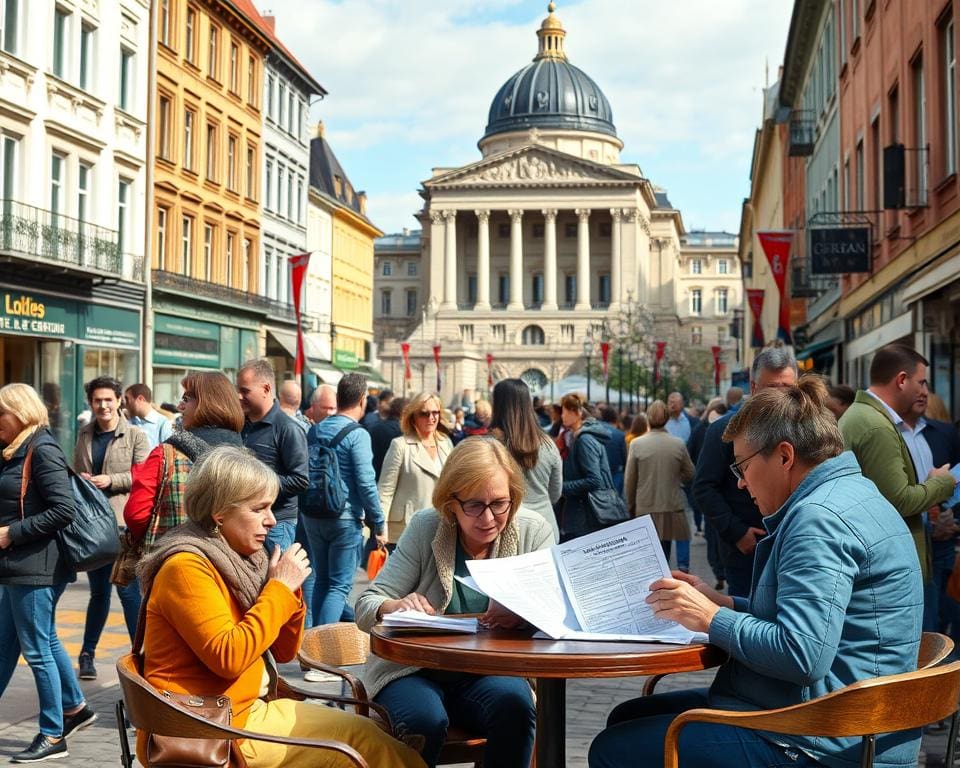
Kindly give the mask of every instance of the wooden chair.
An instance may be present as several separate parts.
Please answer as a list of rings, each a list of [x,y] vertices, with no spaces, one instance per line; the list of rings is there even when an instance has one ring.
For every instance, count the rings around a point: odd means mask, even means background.
[[[194,713],[165,697],[143,678],[134,655],[128,654],[118,659],[117,668],[122,698],[116,705],[117,724],[120,733],[121,763],[126,768],[131,768],[134,763],[124,723],[126,718],[136,728],[160,735],[187,738],[215,738],[250,739],[337,752],[345,757],[359,768],[370,768],[364,758],[349,745],[331,740],[285,737],[255,732],[214,723]],[[278,688],[278,695],[302,699],[305,693],[282,682]],[[323,697],[341,703],[356,704],[359,708],[378,708],[373,704],[344,697]],[[232,768],[244,768],[241,757],[239,761],[232,763]]]
[[[350,672],[340,667],[363,665],[369,654],[369,636],[350,621],[312,627],[304,632],[298,659],[304,666],[339,676],[350,689],[355,700],[370,702],[362,681]],[[451,725],[438,760],[438,766],[462,763],[473,763],[475,768],[481,768],[486,739],[472,734],[461,728]]]
[[[917,669],[924,669],[938,664],[950,654],[954,647],[954,641],[948,636],[933,632],[922,632],[918,655]],[[645,681],[642,693],[645,696],[652,695],[656,685],[665,675],[652,675]]]
[[[664,745],[664,768],[678,768],[678,742],[681,729],[690,722],[703,722],[785,734],[831,737],[862,736],[862,768],[874,765],[876,735],[914,728],[950,717],[950,725],[945,765],[952,766],[953,761],[960,703],[960,661],[945,665],[923,668],[913,672],[864,680],[810,701],[779,709],[754,712],[740,712],[702,708],[689,710],[678,715],[667,729]]]

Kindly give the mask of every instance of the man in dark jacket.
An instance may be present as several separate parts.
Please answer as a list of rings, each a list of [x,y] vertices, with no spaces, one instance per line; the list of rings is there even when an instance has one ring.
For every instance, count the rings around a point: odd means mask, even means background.
[[[602,528],[586,501],[590,491],[613,487],[605,447],[610,438],[610,432],[604,424],[592,418],[584,420],[563,463],[563,494],[564,503],[562,521],[561,540],[566,541]],[[564,418],[569,411],[564,407]]]
[[[754,552],[758,539],[766,535],[761,516],[748,491],[740,488],[737,480],[730,468],[736,461],[732,443],[725,443],[722,439],[723,433],[733,414],[729,412],[707,428],[698,462],[692,490],[695,502],[708,518],[709,525],[714,527],[719,538],[720,554],[730,595],[746,596],[750,594]],[[795,359],[789,348],[782,346],[769,346],[756,355],[751,370],[751,393],[770,387],[790,386],[797,382],[797,368]],[[741,461],[750,457],[740,457]]]
[[[393,391],[389,389],[383,389],[376,397],[377,408],[366,413],[360,423],[369,433],[375,425],[388,418],[388,413],[390,409],[390,405],[394,397]]]
[[[368,429],[370,436],[373,455],[373,463],[376,479],[379,480],[383,462],[387,451],[393,439],[402,435],[402,429],[400,423],[400,419],[407,401],[403,398],[392,398],[385,418],[379,421]]]
[[[614,486],[619,493],[623,493],[624,472],[626,461],[626,445],[624,432],[618,428],[618,417],[615,409],[605,405],[600,412],[601,421],[608,430],[609,434],[609,439],[605,445],[605,449]]]
[[[283,412],[274,396],[275,371],[268,361],[260,359],[246,362],[238,370],[236,387],[239,394],[241,407],[246,417],[241,436],[245,446],[277,474],[280,486],[278,495],[272,509],[277,522],[268,535],[264,545],[269,553],[278,545],[284,550],[294,543],[298,513],[298,497],[308,486],[307,442],[305,433],[292,419]]]

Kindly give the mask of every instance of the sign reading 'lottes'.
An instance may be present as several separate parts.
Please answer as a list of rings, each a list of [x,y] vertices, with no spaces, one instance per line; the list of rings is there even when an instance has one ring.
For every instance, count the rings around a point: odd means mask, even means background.
[[[811,227],[809,231],[812,274],[837,274],[867,272],[871,272],[871,227]]]
[[[62,338],[124,346],[134,348],[139,346],[140,332],[140,312],[92,303],[75,301],[61,297],[36,293],[2,292],[0,299],[0,333],[51,338]]]

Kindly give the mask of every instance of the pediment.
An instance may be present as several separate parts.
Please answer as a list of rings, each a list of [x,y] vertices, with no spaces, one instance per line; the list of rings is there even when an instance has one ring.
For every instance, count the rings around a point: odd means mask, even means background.
[[[543,186],[623,183],[642,184],[644,179],[605,165],[580,158],[542,146],[529,145],[486,158],[476,163],[455,169],[423,183],[426,188],[522,186]]]

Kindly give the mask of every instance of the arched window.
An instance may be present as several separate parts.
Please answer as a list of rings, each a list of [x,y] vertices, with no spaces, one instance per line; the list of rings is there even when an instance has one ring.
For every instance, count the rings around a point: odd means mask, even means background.
[[[540,326],[532,325],[525,328],[522,333],[522,345],[545,345],[545,335],[543,330]]]
[[[547,385],[549,381],[545,373],[540,370],[535,368],[530,368],[521,373],[519,378],[527,384],[532,393],[536,394],[542,391]]]

